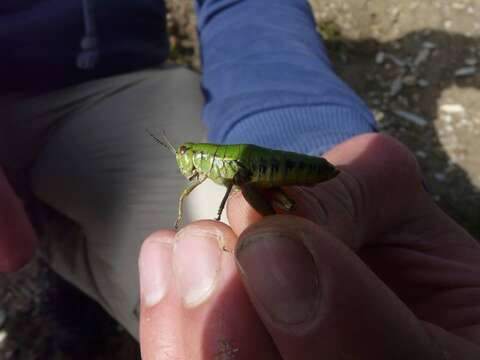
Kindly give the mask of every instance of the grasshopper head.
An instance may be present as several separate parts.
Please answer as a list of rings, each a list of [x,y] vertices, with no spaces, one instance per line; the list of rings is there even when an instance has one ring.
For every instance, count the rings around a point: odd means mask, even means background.
[[[175,154],[176,158],[177,164],[181,172],[185,177],[190,178],[195,172],[195,168],[193,160],[194,156],[193,145],[192,143],[187,143],[183,144],[176,150],[172,144],[171,144],[166,135],[163,131],[163,141],[158,138],[147,129],[146,128],[146,132],[157,142],[165,148],[174,154]]]
[[[195,168],[193,160],[194,156],[194,152],[191,143],[185,143],[180,146],[176,152],[176,160],[179,168],[181,172],[186,178],[190,178],[193,175]]]

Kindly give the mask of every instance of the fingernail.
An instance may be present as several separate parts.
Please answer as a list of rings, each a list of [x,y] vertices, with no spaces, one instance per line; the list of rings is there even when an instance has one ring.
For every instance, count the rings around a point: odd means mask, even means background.
[[[142,247],[139,260],[140,285],[143,302],[146,307],[150,307],[157,304],[163,299],[167,292],[171,277],[172,272],[171,259],[171,255],[172,245],[166,242],[152,240],[145,243]]]
[[[319,275],[312,255],[300,240],[295,239],[293,234],[272,233],[267,231],[258,231],[242,239],[236,254],[236,258],[247,285],[255,300],[262,306],[273,321],[289,325],[302,324],[314,318],[320,296]]]
[[[205,301],[210,295],[214,291],[220,269],[221,259],[221,253],[220,246],[223,242],[221,232],[210,231],[194,226],[190,226],[178,232],[175,238],[176,241],[174,246],[173,267],[183,301],[186,307],[193,307],[198,305]]]

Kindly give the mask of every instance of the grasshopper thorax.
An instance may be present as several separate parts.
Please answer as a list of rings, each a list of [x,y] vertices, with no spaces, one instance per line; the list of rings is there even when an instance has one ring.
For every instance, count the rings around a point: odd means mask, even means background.
[[[176,152],[176,160],[179,168],[182,174],[187,178],[192,177],[195,173],[194,157],[195,153],[193,150],[193,147],[191,143],[185,143],[180,146]]]

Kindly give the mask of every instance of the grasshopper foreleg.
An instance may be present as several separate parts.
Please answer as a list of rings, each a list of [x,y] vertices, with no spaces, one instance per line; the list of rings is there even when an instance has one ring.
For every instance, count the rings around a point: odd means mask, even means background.
[[[190,181],[197,180],[199,179],[199,175],[197,171],[195,169],[193,173],[188,179]]]
[[[178,229],[179,224],[182,222],[183,214],[183,204],[184,200],[193,190],[207,179],[207,176],[203,176],[203,177],[193,181],[194,182],[190,183],[188,187],[184,189],[179,199],[179,204],[178,215],[177,219],[175,223],[175,229]]]
[[[219,221],[223,212],[225,206],[230,193],[234,185],[233,182],[228,185],[227,184],[227,189],[225,194],[223,198],[218,211],[217,216],[214,220]]]

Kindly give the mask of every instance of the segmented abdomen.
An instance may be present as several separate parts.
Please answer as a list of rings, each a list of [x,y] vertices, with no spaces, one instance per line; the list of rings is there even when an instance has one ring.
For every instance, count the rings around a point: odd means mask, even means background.
[[[310,156],[289,152],[266,149],[253,146],[242,155],[241,164],[247,167],[251,174],[251,182],[261,187],[289,186],[290,185],[311,185],[328,180],[334,177],[338,174],[338,170],[324,158]]]

